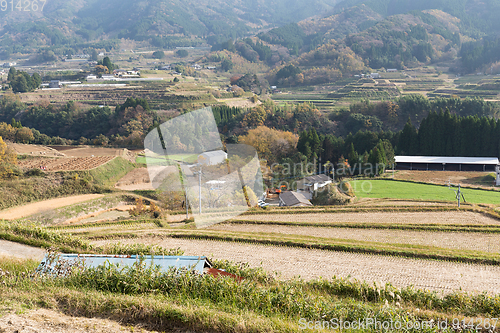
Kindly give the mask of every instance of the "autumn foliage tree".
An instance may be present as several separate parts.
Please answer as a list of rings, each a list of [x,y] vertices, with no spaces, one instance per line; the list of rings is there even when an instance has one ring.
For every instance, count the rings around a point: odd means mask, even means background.
[[[11,173],[13,169],[13,166],[17,163],[16,154],[12,149],[10,149],[0,136],[0,178],[4,178],[5,177]]]
[[[293,133],[269,128],[265,126],[260,126],[254,129],[249,130],[247,135],[241,136],[239,138],[239,142],[245,144],[252,146],[257,150],[259,157],[267,160],[269,165],[277,162],[282,158],[294,152],[297,144],[298,137]]]

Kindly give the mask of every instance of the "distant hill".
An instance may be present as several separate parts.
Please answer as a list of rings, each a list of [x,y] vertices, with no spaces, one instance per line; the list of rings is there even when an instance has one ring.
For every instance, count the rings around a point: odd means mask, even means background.
[[[336,6],[335,11],[339,12],[357,5],[363,4],[385,17],[393,15],[408,13],[412,11],[422,11],[434,9],[440,10],[460,19],[460,23],[461,33],[471,36],[475,38],[490,34],[492,32],[499,32],[500,28],[500,22],[498,19],[500,12],[500,0],[345,0]]]
[[[105,40],[120,38],[128,38],[140,41],[146,40],[159,47],[173,47],[207,42],[211,44],[221,41],[251,35],[263,28],[277,26],[301,20],[333,9],[340,0],[312,0],[307,2],[300,0],[251,0],[247,1],[239,0],[229,2],[221,0],[148,0],[144,1],[122,0],[99,1],[95,0],[49,0],[43,11],[23,11],[13,10],[0,11],[0,51],[5,54],[26,50],[35,50],[46,45],[54,49],[66,47],[76,48],[101,42],[97,46],[106,46]]]
[[[215,51],[226,50],[240,56],[247,61],[279,69],[291,63],[305,67],[322,65],[312,55],[302,56],[316,50],[320,58],[324,52],[319,48],[325,45],[336,45],[340,54],[349,59],[349,68],[361,68],[360,64],[353,65],[352,58],[372,68],[388,67],[401,68],[426,63],[444,62],[460,71],[483,71],[500,61],[500,0],[268,0],[237,0],[229,2],[221,0],[145,0],[141,1],[123,0],[49,0],[43,11],[19,11],[15,8],[0,12],[0,59],[8,59],[12,53],[40,53],[35,59],[42,61],[55,58],[51,51],[57,56],[89,50],[93,48],[110,50],[118,47],[122,38],[143,42],[157,48],[171,49],[180,46],[213,46]],[[331,60],[326,66],[333,66]]]
[[[500,12],[500,0],[487,0],[483,1],[471,0],[364,0],[346,0],[341,2],[331,11],[321,17],[307,18],[294,26],[290,24],[260,34],[259,37],[269,43],[287,47],[292,55],[299,55],[314,50],[320,46],[333,40],[348,47],[364,60],[366,64],[372,68],[402,68],[421,64],[443,62],[460,72],[471,72],[497,66],[500,56],[500,23],[498,19]]]

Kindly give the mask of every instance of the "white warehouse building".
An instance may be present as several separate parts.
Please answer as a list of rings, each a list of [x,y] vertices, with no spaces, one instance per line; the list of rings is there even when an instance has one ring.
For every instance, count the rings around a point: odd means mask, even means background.
[[[199,164],[210,165],[216,165],[224,162],[227,158],[227,153],[221,150],[215,150],[217,151],[213,151],[205,152],[203,153],[198,156],[198,162]]]

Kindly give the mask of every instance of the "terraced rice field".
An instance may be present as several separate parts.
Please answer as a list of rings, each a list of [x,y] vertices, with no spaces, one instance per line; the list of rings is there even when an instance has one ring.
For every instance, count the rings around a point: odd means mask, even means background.
[[[267,233],[275,233],[289,235],[294,235],[309,236],[327,238],[344,239],[395,244],[408,244],[429,246],[443,248],[478,251],[496,253],[500,253],[500,234],[493,233],[489,234],[479,233],[451,232],[425,231],[392,230],[378,229],[334,228],[314,227],[264,225],[246,224],[220,224],[210,227],[211,230],[238,232]]]
[[[399,211],[395,212],[357,212],[327,213],[280,214],[268,214],[246,215],[238,216],[237,220],[246,221],[265,221],[288,222],[341,223],[370,223],[374,224],[378,223],[391,224],[432,224],[455,225],[496,225],[500,226],[500,221],[491,217],[473,212],[463,211],[435,212],[404,212]]]
[[[94,157],[86,157],[64,158],[39,158],[24,160],[19,161],[18,165],[23,169],[27,170],[32,169],[43,169],[50,172],[63,171],[91,170],[109,162],[116,157],[114,156],[98,156]]]
[[[201,240],[150,237],[138,239],[114,240],[110,242],[120,242],[124,244],[134,244],[138,242],[149,244],[159,245],[165,248],[175,248],[179,247],[184,250],[186,255],[206,255],[212,258],[229,260],[248,263],[253,267],[262,267],[269,272],[276,272],[279,279],[287,279],[298,277],[307,280],[318,278],[330,279],[334,276],[359,280],[371,283],[375,282],[383,285],[388,282],[397,287],[407,287],[412,286],[418,289],[431,290],[446,293],[461,289],[467,292],[483,292],[500,293],[500,267],[487,265],[476,265],[432,260],[400,258],[391,256],[386,256],[285,247]],[[97,245],[109,244],[109,240],[93,242]]]

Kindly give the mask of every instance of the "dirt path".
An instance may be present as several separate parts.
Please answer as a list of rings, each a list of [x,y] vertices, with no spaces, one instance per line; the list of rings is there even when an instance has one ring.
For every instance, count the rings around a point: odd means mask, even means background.
[[[0,219],[13,220],[29,216],[37,213],[70,205],[94,199],[100,198],[104,196],[103,194],[87,194],[81,195],[52,199],[16,207],[1,211],[0,212]]]
[[[258,221],[274,221],[297,222],[336,222],[343,223],[347,222],[356,223],[389,223],[406,224],[410,223],[415,224],[448,224],[461,225],[465,224],[470,225],[500,225],[500,221],[496,219],[478,213],[453,211],[451,212],[375,212],[363,213],[359,212],[325,213],[285,214],[245,215],[237,216],[237,220]]]
[[[467,233],[463,232],[442,232],[420,231],[394,230],[364,229],[342,228],[306,227],[290,226],[264,225],[242,224],[218,224],[209,228],[215,230],[238,232],[269,233],[273,233],[319,237],[341,239],[350,239],[362,241],[380,242],[392,244],[411,244],[465,250],[500,253],[500,234]]]
[[[11,257],[15,257],[19,258],[24,259],[42,260],[46,252],[44,249],[39,248],[26,245],[14,242],[3,240],[0,239],[0,257],[4,256]]]
[[[500,294],[500,267],[496,266],[466,264],[431,260],[412,259],[384,256],[294,248],[213,241],[174,239],[144,238],[139,240],[119,240],[113,241],[127,244],[140,243],[160,245],[165,248],[180,248],[185,251],[185,255],[206,255],[215,259],[226,259],[238,262],[247,262],[253,267],[261,266],[268,272],[278,272],[281,279],[288,279],[298,275],[303,279],[308,280],[321,277],[329,279],[333,276],[363,280],[371,284],[375,282],[383,284],[389,282],[397,287],[407,287],[412,285],[418,289],[432,290],[447,293],[459,290],[470,292],[481,292],[486,291],[496,294]],[[99,241],[94,244],[102,245],[110,241]]]
[[[157,331],[150,331],[145,329],[138,325],[134,326],[124,326],[117,322],[106,319],[97,318],[73,317],[54,311],[45,309],[37,309],[18,315],[12,313],[0,318],[0,332],[11,333],[79,333],[83,332],[94,333],[138,332],[147,333],[154,333]]]

